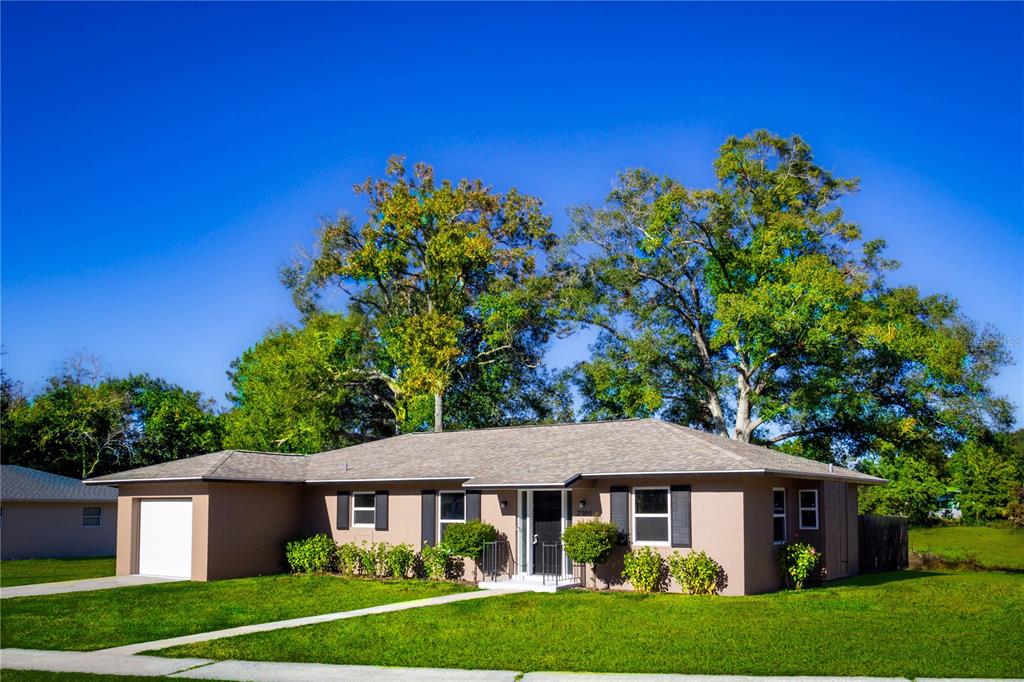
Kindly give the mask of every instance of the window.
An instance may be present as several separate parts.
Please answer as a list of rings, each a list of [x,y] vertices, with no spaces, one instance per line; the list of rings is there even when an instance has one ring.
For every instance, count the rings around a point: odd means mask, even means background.
[[[786,540],[786,508],[785,489],[781,488],[773,488],[773,505],[772,509],[773,521],[773,544],[783,544]]]
[[[97,527],[101,526],[101,513],[102,511],[100,507],[83,507],[82,527]]]
[[[800,528],[814,530],[818,529],[818,490],[799,490],[800,519]]]
[[[372,492],[358,492],[352,494],[353,504],[353,527],[375,527],[375,494]]]
[[[666,486],[656,488],[634,488],[633,495],[634,504],[633,525],[633,539],[636,544],[658,544],[667,545],[669,541],[669,490]]]
[[[460,491],[456,492],[446,492],[442,491],[439,495],[439,503],[440,507],[439,520],[439,539],[443,540],[446,527],[451,524],[458,523],[464,523],[466,519],[465,510],[465,493]]]

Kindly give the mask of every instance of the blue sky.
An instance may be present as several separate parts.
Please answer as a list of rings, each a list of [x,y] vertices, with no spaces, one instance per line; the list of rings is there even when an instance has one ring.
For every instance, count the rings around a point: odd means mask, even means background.
[[[862,179],[862,191],[845,205],[869,237],[884,237],[903,266],[895,280],[958,297],[967,315],[1006,334],[1019,363],[1000,374],[993,386],[1024,406],[1024,79],[1024,4],[569,5],[131,4],[2,4],[2,360],[4,369],[33,389],[70,353],[89,348],[115,372],[147,371],[224,400],[227,365],[271,325],[296,318],[276,271],[311,234],[320,216],[361,212],[350,185],[382,170],[392,152],[432,163],[445,177],[478,176],[501,190],[513,185],[543,198],[558,230],[565,229],[567,206],[601,201],[619,170],[643,165],[695,185],[709,185],[715,150],[726,137],[762,127],[807,138],[823,166]],[[558,342],[548,358],[561,367],[586,354],[586,334]]]

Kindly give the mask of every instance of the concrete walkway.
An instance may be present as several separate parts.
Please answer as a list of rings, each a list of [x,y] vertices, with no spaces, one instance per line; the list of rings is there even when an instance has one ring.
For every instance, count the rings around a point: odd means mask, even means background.
[[[667,674],[621,674],[530,672],[416,668],[240,661],[214,661],[203,659],[171,659],[139,655],[114,654],[103,652],[75,652],[4,649],[0,651],[0,667],[7,669],[41,670],[57,672],[142,676],[169,679],[196,679],[262,682],[305,682],[309,680],[322,680],[330,682],[437,682],[442,680],[456,682],[586,682],[787,682],[795,679],[801,682],[907,682],[907,678],[835,677],[809,676],[796,678],[786,677],[727,676]],[[917,678],[917,682],[955,682],[951,680]]]
[[[114,576],[70,581],[34,584],[10,587],[0,589],[0,599],[28,596],[35,596],[108,589],[131,586],[183,581],[183,578],[172,578],[152,576],[130,575],[128,576]]]
[[[414,600],[386,604],[348,611],[331,613],[285,620],[237,627],[214,631],[104,649],[100,653],[120,655],[128,655],[175,646],[241,635],[329,622],[375,614],[387,613],[462,601],[500,596],[509,592],[480,590]]]

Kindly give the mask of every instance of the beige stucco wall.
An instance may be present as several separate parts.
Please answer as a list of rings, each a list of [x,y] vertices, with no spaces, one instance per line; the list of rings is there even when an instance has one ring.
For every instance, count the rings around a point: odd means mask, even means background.
[[[246,483],[210,483],[208,492],[209,514],[207,569],[206,579],[211,580],[281,573],[288,570],[285,558],[285,543],[302,535],[304,489],[300,484]]]
[[[667,558],[674,550],[684,554],[691,551],[704,551],[721,564],[728,578],[725,594],[743,594],[745,583],[744,544],[744,481],[738,478],[714,477],[646,477],[625,479],[602,479],[594,481],[583,481],[572,487],[574,522],[586,520],[596,515],[603,521],[610,521],[610,486],[628,486],[631,490],[637,486],[664,486],[678,484],[691,486],[691,548],[653,547],[660,554]],[[628,547],[618,547],[608,562],[599,568],[597,575],[599,586],[615,589],[632,589],[621,581],[622,559]],[[668,586],[669,591],[679,592],[680,586],[670,579]],[[584,510],[579,509],[579,500],[584,500]],[[632,524],[632,504],[629,517]]]
[[[746,488],[745,512],[746,526],[745,539],[746,593],[757,593],[781,589],[782,583],[776,564],[777,546],[773,544],[772,489],[778,487],[786,490],[787,541],[801,540],[809,543],[822,553],[830,567],[829,580],[858,574],[857,516],[857,485],[838,484],[846,489],[845,501],[826,499],[828,487],[820,481],[776,477],[750,478]],[[799,490],[818,490],[819,523],[817,530],[799,528]]]
[[[0,555],[2,559],[57,558],[108,556],[115,554],[117,521],[117,504],[113,502],[77,502],[3,502],[2,507],[2,524],[0,528]],[[101,525],[86,527],[82,525],[83,507],[101,507]]]

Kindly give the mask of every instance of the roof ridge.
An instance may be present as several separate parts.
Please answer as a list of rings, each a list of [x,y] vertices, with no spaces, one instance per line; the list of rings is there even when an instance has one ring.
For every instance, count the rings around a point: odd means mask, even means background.
[[[213,476],[238,450],[227,450],[229,451],[224,451],[226,454],[214,468],[204,476]]]
[[[565,426],[577,426],[644,421],[660,421],[652,417],[635,417],[629,418],[548,423],[516,424],[501,426],[486,427],[452,430],[439,432],[435,431],[415,431],[391,437],[433,435],[442,435],[458,433],[488,431]]]
[[[701,436],[712,436],[715,438],[726,438],[728,443],[739,442],[727,437],[707,432],[702,431],[671,422],[658,419],[655,421],[666,426],[683,431],[686,435],[699,438],[710,446],[716,450],[721,452],[737,462],[749,466],[755,466],[755,464],[748,459],[711,439],[704,440]]]

